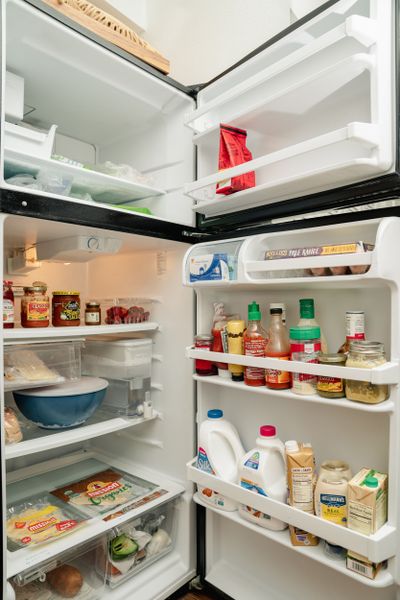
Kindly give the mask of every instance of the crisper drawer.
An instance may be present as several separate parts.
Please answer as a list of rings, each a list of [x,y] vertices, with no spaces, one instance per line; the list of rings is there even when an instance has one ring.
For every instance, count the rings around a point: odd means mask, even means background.
[[[23,572],[14,577],[11,583],[15,593],[15,600],[60,600],[64,598],[73,598],[77,600],[100,600],[103,595],[105,584],[105,573],[95,568],[98,554],[105,551],[107,541],[105,535],[91,542],[70,550],[47,561],[34,568]]]
[[[173,550],[176,538],[177,514],[179,507],[180,499],[176,498],[167,502],[120,526],[113,529],[108,535],[107,546],[105,552],[103,547],[99,547],[97,555],[96,569],[101,579],[105,577],[110,588],[117,587]]]
[[[4,385],[5,391],[9,391],[54,385],[70,380],[80,379],[81,373],[81,349],[84,343],[80,340],[53,343],[19,344],[6,345],[4,349]]]

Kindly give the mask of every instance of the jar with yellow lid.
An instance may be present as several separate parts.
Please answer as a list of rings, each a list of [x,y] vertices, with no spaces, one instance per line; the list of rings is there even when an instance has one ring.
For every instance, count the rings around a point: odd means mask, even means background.
[[[53,291],[52,308],[52,323],[54,327],[67,326],[80,326],[80,293],[77,291]]]

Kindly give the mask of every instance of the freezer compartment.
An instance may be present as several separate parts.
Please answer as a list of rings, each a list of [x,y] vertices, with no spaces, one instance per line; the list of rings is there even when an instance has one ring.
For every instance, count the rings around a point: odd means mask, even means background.
[[[102,576],[106,576],[107,582],[111,589],[119,586],[173,550],[175,544],[177,524],[177,511],[179,511],[179,500],[175,499],[159,506],[155,509],[146,512],[138,518],[130,520],[123,525],[110,531],[108,535],[106,552],[98,552],[96,567]]]
[[[96,558],[98,553],[106,550],[106,536],[102,536],[87,544],[83,544],[77,548],[62,553],[44,562],[32,569],[28,569],[13,578],[12,584],[15,594],[15,600],[58,600],[62,598],[74,598],[78,600],[100,600],[103,596],[105,585],[105,573],[96,570]]]
[[[86,204],[94,202],[112,206],[117,210],[126,210],[119,205],[126,205],[127,209],[188,225],[194,224],[190,201],[183,196],[183,183],[194,178],[193,150],[190,131],[183,126],[183,114],[195,105],[192,98],[117,55],[22,0],[8,0],[5,7],[3,31],[7,69],[24,79],[24,103],[27,108],[21,126],[27,125],[39,130],[48,130],[52,124],[58,125],[52,156],[41,157],[27,148],[5,145],[3,175],[5,180],[23,174],[30,176],[30,181],[12,181],[4,186],[22,190],[26,184],[31,194],[48,194]],[[69,180],[70,191],[54,187],[53,182]],[[5,86],[8,99],[11,91]]]
[[[366,556],[373,562],[381,562],[394,556],[396,552],[396,528],[388,523],[384,525],[373,535],[367,536],[332,523],[287,505],[268,497],[246,490],[238,484],[225,481],[213,475],[200,470],[196,468],[197,458],[187,464],[187,471],[188,479],[205,488],[211,489],[231,499],[267,514],[282,521],[314,534],[323,539],[327,539],[332,543]]]
[[[151,378],[152,341],[150,338],[132,339],[119,339],[108,336],[87,341],[83,357],[83,372],[88,375],[101,376],[112,379]]]
[[[64,341],[57,343],[17,344],[7,344],[4,349],[4,390],[8,391],[55,385],[70,380],[78,380],[81,375],[81,352],[83,345],[83,341]]]

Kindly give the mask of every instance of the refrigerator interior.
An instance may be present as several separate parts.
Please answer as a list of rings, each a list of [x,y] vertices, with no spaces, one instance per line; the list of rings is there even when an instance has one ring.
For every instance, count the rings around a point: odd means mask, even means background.
[[[393,2],[370,0],[342,1],[336,3],[199,92],[198,107],[187,116],[186,123],[192,130],[198,153],[198,180],[186,186],[186,193],[195,200],[194,210],[208,217],[212,217],[339,187],[393,171],[394,164],[394,90],[391,83],[394,79]],[[248,146],[254,160],[229,168],[225,173],[227,178],[255,171],[255,187],[244,189],[225,197],[215,193],[215,185],[220,179],[215,167],[218,161],[219,123],[246,129]]]
[[[85,300],[96,298],[131,297],[152,299],[150,321],[139,325],[100,326],[102,335],[110,326],[114,338],[118,326],[125,332],[118,337],[151,337],[153,342],[152,378],[151,395],[154,410],[152,418],[146,420],[122,418],[106,415],[80,427],[61,431],[45,430],[32,425],[25,432],[26,438],[20,443],[3,446],[3,469],[7,471],[7,483],[13,485],[13,496],[27,496],[27,489],[36,492],[54,487],[55,470],[61,468],[70,472],[83,473],[86,460],[98,460],[161,485],[167,492],[165,500],[177,496],[177,516],[176,539],[173,551],[114,589],[106,588],[104,597],[122,600],[134,592],[141,599],[165,598],[195,574],[194,510],[191,500],[191,484],[186,481],[184,464],[194,453],[194,397],[191,364],[183,359],[183,348],[192,341],[194,301],[192,291],[180,288],[180,265],[188,245],[145,237],[109,232],[43,220],[4,216],[1,223],[4,234],[4,257],[10,256],[16,248],[32,248],[38,243],[59,238],[80,235],[117,237],[122,243],[119,253],[93,258],[88,252],[86,262],[76,262],[74,254],[60,262],[43,261],[40,267],[28,273],[4,273],[4,277],[10,277],[16,285],[30,285],[34,279],[45,281],[51,290],[65,288],[80,290],[82,306]],[[66,339],[84,339],[87,334],[96,338],[95,327],[72,327],[4,330],[5,343],[61,343]],[[50,554],[72,548],[81,543],[80,532],[62,541],[42,545],[39,550],[28,548],[8,554],[7,572],[17,576],[23,566],[37,566],[40,562],[35,553],[45,558]],[[104,521],[102,525],[88,525],[88,537],[104,532]],[[4,393],[5,405],[15,407],[11,393]],[[10,501],[4,480],[3,508]],[[32,485],[26,488],[26,480],[34,476]],[[144,508],[135,509],[134,514],[143,512]],[[16,300],[16,313],[20,309]],[[25,338],[15,340],[15,335]]]
[[[257,236],[239,242],[237,278],[228,282],[210,281],[190,283],[196,289],[197,305],[197,333],[206,333],[212,328],[213,302],[224,302],[227,314],[238,314],[247,321],[247,307],[253,300],[260,304],[264,329],[268,327],[270,302],[285,302],[288,327],[296,325],[299,319],[299,298],[313,298],[316,306],[316,318],[327,340],[329,352],[336,352],[345,339],[345,313],[348,309],[365,311],[366,337],[383,342],[389,359],[396,361],[398,354],[397,323],[397,285],[375,279],[379,269],[390,279],[394,266],[389,254],[395,251],[396,238],[382,232],[376,235],[377,221]],[[195,376],[198,386],[198,424],[207,418],[207,410],[221,408],[225,418],[236,426],[246,452],[254,447],[260,425],[271,424],[276,426],[278,437],[284,441],[292,439],[311,443],[315,454],[317,469],[324,460],[337,458],[348,462],[354,474],[364,467],[375,468],[389,474],[389,521],[394,524],[398,517],[398,505],[394,497],[397,478],[397,452],[398,418],[379,404],[370,411],[368,406],[350,402],[350,406],[340,405],[338,401],[271,390],[255,389],[217,377]],[[316,555],[321,551],[314,548],[293,548],[287,533],[270,531],[243,520],[238,515],[206,506],[206,580],[238,600],[265,598],[265,589],[271,599],[312,598],[367,598],[371,600],[394,600],[397,596],[393,579],[396,575],[396,558],[389,559],[389,576],[383,589],[363,577],[348,572],[342,562]],[[263,259],[266,248],[296,248],[327,243],[342,243],[354,239],[374,242],[382,251],[378,269],[374,258],[369,282],[353,275],[314,277],[302,277],[300,272],[286,271],[281,279],[274,279],[276,272],[266,274],[255,269],[255,265],[263,265],[266,272],[269,266]],[[319,259],[310,258],[268,262],[285,264],[285,269],[307,266],[305,262]],[[232,253],[233,240],[209,251]],[[189,250],[189,257],[207,253],[204,244]],[[391,386],[391,398],[396,402],[397,386]],[[254,267],[253,284],[248,274]],[[184,268],[184,281],[189,281]],[[210,480],[205,487],[213,487]]]
[[[21,0],[7,0],[3,5],[3,66],[11,73],[24,79],[23,118],[21,123],[47,132],[53,124],[57,125],[54,153],[74,160],[84,165],[103,164],[107,161],[118,164],[128,165],[143,174],[134,183],[126,172],[109,174],[55,161],[37,154],[38,150],[31,151],[21,139],[9,141],[7,130],[3,138],[5,179],[21,173],[37,176],[40,171],[65,177],[67,183],[72,181],[72,192],[82,195],[89,193],[96,202],[148,208],[156,218],[187,225],[195,224],[190,200],[183,195],[183,184],[194,179],[194,154],[190,132],[183,124],[184,114],[194,106],[194,100],[184,93],[156,78]],[[3,79],[3,97],[8,107],[16,102],[12,87]]]

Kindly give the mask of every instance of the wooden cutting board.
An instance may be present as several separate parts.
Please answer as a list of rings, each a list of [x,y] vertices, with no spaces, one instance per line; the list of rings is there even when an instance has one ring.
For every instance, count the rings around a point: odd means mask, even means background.
[[[170,70],[170,63],[166,58],[123,23],[111,15],[98,8],[93,4],[84,0],[41,0],[46,4],[57,10],[61,13],[87,29],[147,63],[159,70],[164,74],[168,74]]]

